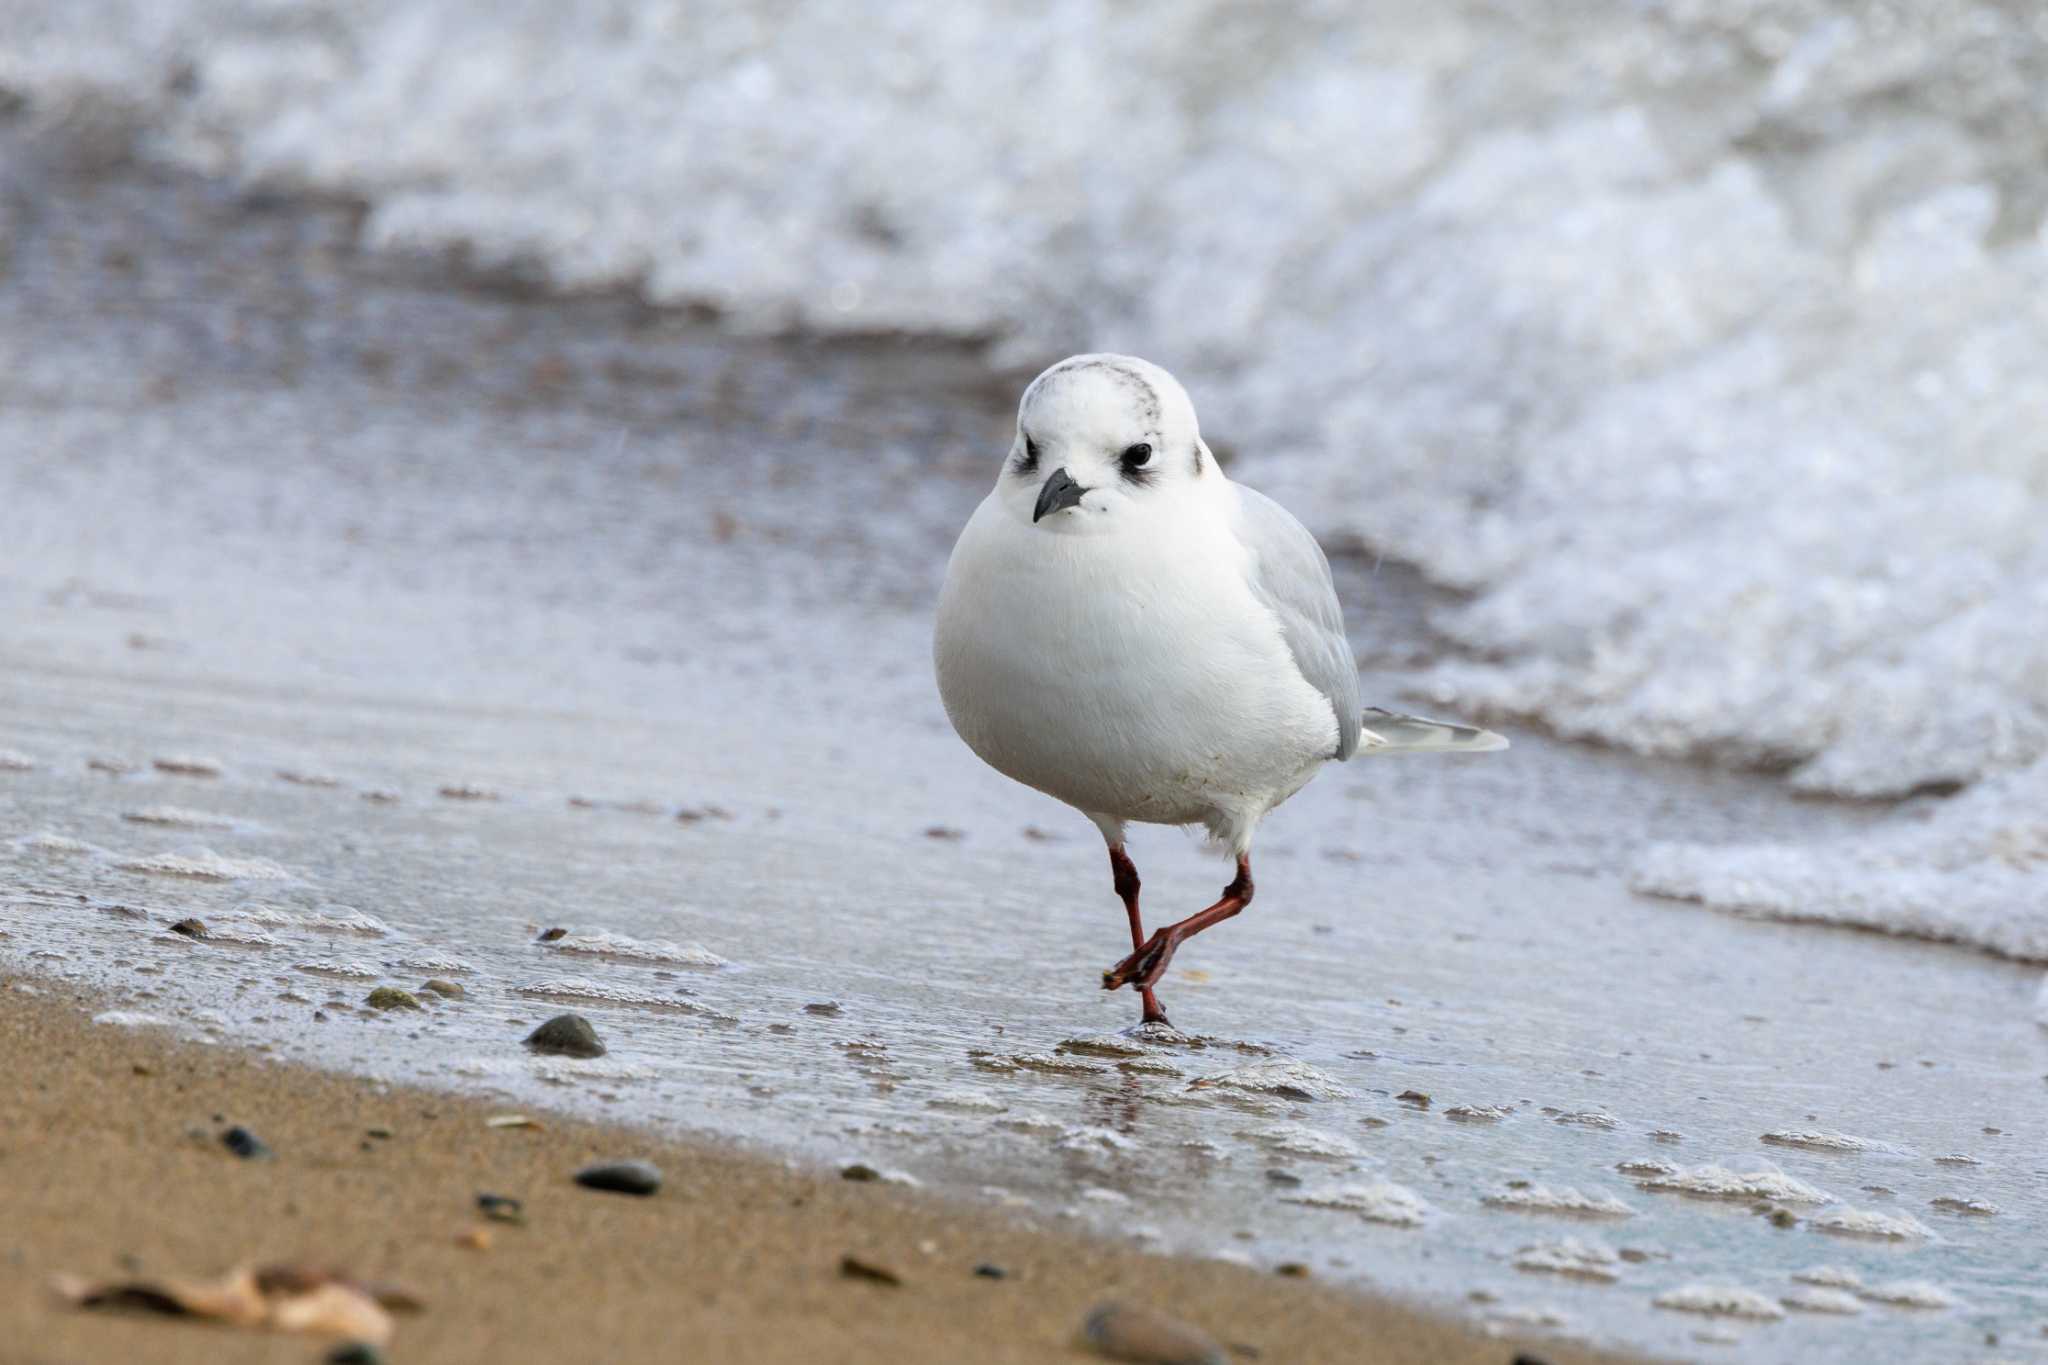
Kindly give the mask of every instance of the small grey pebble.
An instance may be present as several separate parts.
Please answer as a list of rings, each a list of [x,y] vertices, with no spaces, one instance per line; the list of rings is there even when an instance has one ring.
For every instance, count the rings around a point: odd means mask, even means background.
[[[576,1172],[574,1182],[591,1189],[643,1196],[654,1194],[660,1187],[663,1176],[656,1166],[642,1159],[594,1164]]]
[[[992,1263],[983,1263],[975,1266],[972,1273],[975,1277],[998,1280],[1007,1278],[1008,1274],[1007,1269]]]
[[[237,1156],[246,1159],[262,1159],[274,1155],[271,1149],[251,1131],[241,1126],[233,1126],[220,1135],[222,1143]]]
[[[582,1016],[565,1012],[546,1020],[524,1039],[526,1046],[536,1052],[590,1058],[605,1055],[607,1050],[592,1024]]]
[[[476,1197],[476,1204],[485,1217],[493,1221],[516,1224],[524,1223],[523,1202],[516,1198],[492,1193],[479,1193]]]

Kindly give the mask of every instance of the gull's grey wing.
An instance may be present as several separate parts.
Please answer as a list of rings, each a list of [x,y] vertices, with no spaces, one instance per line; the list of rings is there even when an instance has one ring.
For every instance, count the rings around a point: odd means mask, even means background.
[[[1239,500],[1234,530],[1249,554],[1250,585],[1256,598],[1278,615],[1286,643],[1303,676],[1330,701],[1339,729],[1339,745],[1333,757],[1344,761],[1358,749],[1361,727],[1360,694],[1356,663],[1348,642],[1329,564],[1321,548],[1305,527],[1281,506],[1255,490],[1238,485]]]

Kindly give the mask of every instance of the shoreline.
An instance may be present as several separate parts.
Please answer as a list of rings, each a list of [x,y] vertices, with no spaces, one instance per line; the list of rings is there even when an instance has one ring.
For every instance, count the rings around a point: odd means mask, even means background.
[[[213,1277],[241,1264],[300,1261],[402,1285],[426,1307],[400,1318],[390,1360],[657,1359],[687,1345],[694,1358],[722,1360],[1039,1361],[1093,1358],[1079,1340],[1085,1314],[1105,1300],[1142,1304],[1200,1325],[1245,1361],[1509,1362],[1523,1346],[1547,1365],[1626,1359],[1567,1343],[1497,1337],[1414,1305],[1217,1261],[1160,1256],[882,1183],[849,1181],[754,1154],[546,1113],[539,1128],[491,1129],[484,1119],[511,1107],[480,1097],[369,1082],[151,1030],[91,1023],[91,998],[50,981],[0,976],[0,1034],[18,1101],[0,1125],[0,1343],[0,1365],[145,1358],[166,1363],[318,1360],[323,1340],[136,1313],[71,1309],[50,1291],[53,1275]],[[663,1189],[646,1200],[581,1190],[568,1177],[587,1162],[649,1158],[667,1174]],[[527,1222],[513,1227],[482,1220],[472,1201],[483,1190],[521,1198]],[[274,1149],[274,1159],[241,1161],[217,1140],[233,1124],[249,1127]],[[849,1255],[897,1272],[900,1287],[845,1278],[838,1266]],[[487,1250],[461,1244],[478,1227],[489,1231]],[[1001,1280],[975,1274],[984,1263],[1005,1269]]]

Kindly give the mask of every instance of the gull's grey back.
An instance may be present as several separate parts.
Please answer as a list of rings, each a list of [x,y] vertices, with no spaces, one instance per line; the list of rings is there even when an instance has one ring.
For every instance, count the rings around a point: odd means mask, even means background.
[[[1361,725],[1360,691],[1355,659],[1349,646],[1329,564],[1322,550],[1308,530],[1280,505],[1253,489],[1236,484],[1239,500],[1233,530],[1250,554],[1250,585],[1256,598],[1279,617],[1287,647],[1305,679],[1330,701],[1339,729],[1339,745],[1333,756],[1340,760],[1351,758],[1359,744]]]

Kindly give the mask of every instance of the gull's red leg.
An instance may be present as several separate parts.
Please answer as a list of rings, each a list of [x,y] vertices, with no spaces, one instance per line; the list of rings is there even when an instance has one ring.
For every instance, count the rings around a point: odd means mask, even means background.
[[[1134,952],[1143,949],[1145,942],[1139,907],[1140,879],[1136,868],[1121,843],[1109,846],[1109,855],[1113,871],[1115,889],[1127,911]],[[1151,987],[1147,985],[1141,988],[1144,1023],[1167,1023],[1167,1018]]]
[[[1240,855],[1237,861],[1237,874],[1216,903],[1192,916],[1158,930],[1129,956],[1104,973],[1103,986],[1110,991],[1131,983],[1147,996],[1163,975],[1180,943],[1205,929],[1236,915],[1252,900],[1254,888],[1247,855]],[[1134,941],[1139,933],[1134,898],[1131,904]]]

